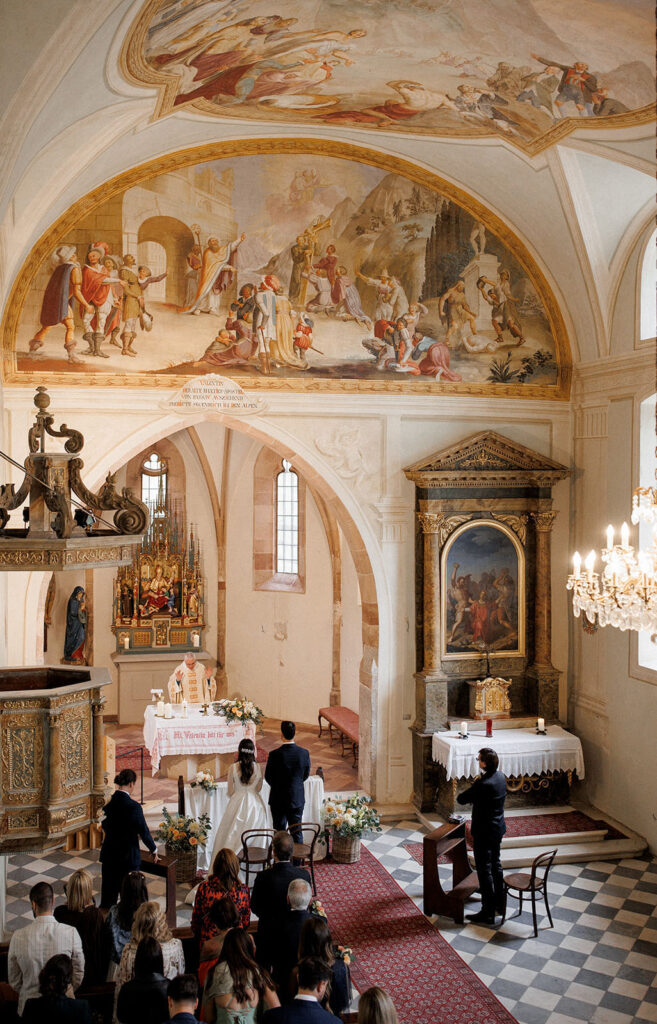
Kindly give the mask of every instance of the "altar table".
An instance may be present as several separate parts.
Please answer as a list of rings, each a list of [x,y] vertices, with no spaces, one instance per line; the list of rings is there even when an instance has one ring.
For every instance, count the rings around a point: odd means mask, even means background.
[[[217,828],[224,814],[229,801],[226,782],[220,782],[215,791],[209,792],[199,786],[184,785],[185,813],[194,817],[204,813],[209,815],[211,824],[206,847],[199,847],[197,858],[197,866],[199,870],[210,871],[212,851]],[[324,783],[319,775],[311,775],[304,783],[305,804],[303,815],[304,821],[322,823],[323,816]],[[263,781],[261,792],[263,800],[267,806],[267,828],[273,828],[270,810],[268,804],[270,789],[269,785]],[[316,860],[321,859],[325,852],[321,850],[318,842],[316,850]],[[310,832],[303,838],[310,841]]]
[[[173,718],[156,717],[156,705],[148,704],[144,712],[144,743],[150,753],[153,775],[161,768],[161,773],[176,778],[181,774],[188,779],[198,770],[208,770],[217,778],[226,766],[221,761],[221,755],[234,755],[224,759],[231,764],[242,738],[249,738],[256,742],[256,728],[253,722],[242,725],[227,722],[223,716],[202,713],[199,705],[188,705],[187,716],[183,717],[182,708],[175,704],[172,709]]]
[[[434,732],[432,740],[432,759],[438,766],[437,807],[448,816],[456,810],[456,796],[481,772],[476,757],[482,747],[491,747],[499,756],[499,768],[507,778],[507,804],[522,806],[544,803],[567,803],[573,772],[582,780],[585,775],[584,759],[580,739],[559,726],[548,726],[545,735],[540,735],[532,728],[497,730],[492,737],[486,737],[484,732],[470,732],[467,739],[462,739],[456,731]]]

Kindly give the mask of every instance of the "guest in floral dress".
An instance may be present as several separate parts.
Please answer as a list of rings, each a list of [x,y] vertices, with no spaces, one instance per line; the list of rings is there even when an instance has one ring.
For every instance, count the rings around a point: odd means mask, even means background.
[[[219,851],[215,857],[210,876],[198,886],[195,899],[191,922],[191,927],[194,934],[201,943],[215,935],[218,930],[209,917],[209,910],[214,901],[228,895],[235,904],[240,914],[241,927],[247,930],[250,919],[250,903],[248,887],[239,880],[240,865],[237,856],[232,850],[226,848]]]
[[[163,961],[163,977],[170,979],[185,972],[185,963],[181,941],[177,938],[173,938],[166,921],[164,913],[158,903],[150,901],[141,905],[136,912],[130,941],[124,948],[116,977],[113,1021],[118,1022],[116,1011],[119,993],[122,985],[134,977],[136,952],[141,940],[151,936],[160,943]]]
[[[262,1011],[281,1006],[269,973],[255,961],[255,949],[252,937],[242,929],[232,929],[225,937],[219,963],[208,973],[203,998],[202,1020],[211,1024],[255,1024],[257,1011],[259,1020]]]

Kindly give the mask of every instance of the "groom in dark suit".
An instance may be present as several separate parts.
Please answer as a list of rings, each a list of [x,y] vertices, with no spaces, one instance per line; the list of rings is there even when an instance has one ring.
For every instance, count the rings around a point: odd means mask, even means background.
[[[281,746],[271,751],[268,757],[264,778],[270,787],[269,805],[271,809],[274,829],[278,831],[302,822],[305,801],[304,784],[310,773],[310,757],[307,749],[297,746],[294,740],[296,727],[292,721],[282,721],[281,726],[282,741]]]

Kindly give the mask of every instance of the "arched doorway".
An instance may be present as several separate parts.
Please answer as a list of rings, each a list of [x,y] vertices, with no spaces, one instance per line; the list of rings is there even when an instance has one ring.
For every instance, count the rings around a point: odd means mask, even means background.
[[[167,276],[165,280],[165,302],[180,306],[184,304],[185,296],[185,273],[187,266],[186,258],[195,242],[191,228],[176,218],[165,216],[153,216],[143,221],[139,226],[137,240],[139,248],[146,243],[157,243],[164,251]],[[150,267],[154,274],[156,268]]]

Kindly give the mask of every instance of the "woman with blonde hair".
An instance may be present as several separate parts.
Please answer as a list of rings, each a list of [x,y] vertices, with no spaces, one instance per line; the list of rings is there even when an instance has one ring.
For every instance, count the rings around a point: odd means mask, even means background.
[[[374,986],[364,991],[360,996],[358,1006],[358,1024],[399,1024],[397,1014],[391,998],[381,988]]]
[[[93,894],[93,878],[84,868],[74,871],[65,886],[66,904],[55,908],[54,917],[60,923],[75,927],[81,938],[85,967],[82,985],[86,987],[104,983],[107,973],[110,955],[108,939],[101,911],[96,907]]]
[[[116,1007],[121,986],[134,977],[137,949],[141,940],[147,938],[154,938],[161,946],[163,965],[162,975],[169,979],[185,972],[185,963],[181,940],[173,937],[169,928],[163,911],[156,901],[148,901],[140,905],[135,914],[130,941],[123,950],[116,977],[114,1011],[113,1021],[117,1022]]]

